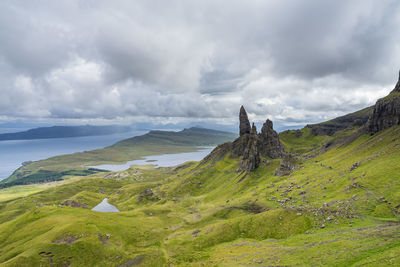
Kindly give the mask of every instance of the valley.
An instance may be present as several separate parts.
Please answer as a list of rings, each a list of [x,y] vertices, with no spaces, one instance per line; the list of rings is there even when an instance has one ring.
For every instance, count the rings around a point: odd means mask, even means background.
[[[399,164],[400,160],[400,125],[391,125],[371,135],[364,125],[352,124],[329,135],[312,133],[310,127],[282,132],[278,136],[268,120],[260,133],[250,125],[243,109],[241,113],[241,136],[234,141],[218,146],[200,162],[190,162],[174,167],[134,166],[124,171],[103,173],[99,172],[40,191],[0,201],[0,240],[2,244],[0,260],[6,266],[22,266],[26,263],[45,266],[95,266],[100,264],[110,266],[285,266],[289,265],[312,266],[334,265],[347,266],[387,266],[400,264],[400,226],[399,222],[400,194]],[[90,210],[105,198],[121,212],[102,213]]]

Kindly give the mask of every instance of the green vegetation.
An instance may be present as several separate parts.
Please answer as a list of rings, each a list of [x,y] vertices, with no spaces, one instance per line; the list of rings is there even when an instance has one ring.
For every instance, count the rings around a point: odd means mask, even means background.
[[[136,266],[253,266],[257,265],[286,266],[296,265],[305,266],[387,266],[400,264],[400,226],[398,216],[400,204],[400,182],[398,178],[400,157],[400,127],[394,127],[374,135],[358,133],[356,128],[339,131],[331,136],[317,136],[312,134],[309,128],[304,128],[301,135],[295,131],[285,131],[280,136],[286,150],[297,153],[298,167],[289,176],[279,177],[274,175],[275,169],[279,167],[280,160],[264,158],[260,167],[251,173],[237,172],[241,160],[226,154],[223,158],[211,157],[201,162],[190,162],[175,168],[155,168],[148,166],[135,166],[123,172],[107,173],[96,172],[88,177],[74,178],[69,182],[45,189],[31,188],[31,194],[21,191],[16,198],[8,198],[11,188],[0,190],[0,240],[2,244],[0,262],[5,266]],[[104,197],[108,197],[110,203],[118,207],[121,213],[102,213],[91,211]],[[65,204],[67,199],[89,206],[74,208]]]
[[[286,151],[296,154],[300,153],[301,154],[309,152],[320,147],[322,143],[323,143],[333,138],[325,135],[324,136],[316,135],[312,134],[310,128],[304,128],[300,130],[288,130],[280,133],[279,137],[281,141],[284,146]]]

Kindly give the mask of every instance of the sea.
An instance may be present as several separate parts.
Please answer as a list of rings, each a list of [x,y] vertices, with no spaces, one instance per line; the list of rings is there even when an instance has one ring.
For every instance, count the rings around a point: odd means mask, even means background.
[[[135,136],[142,135],[148,132],[143,130],[144,131],[138,131],[114,134],[110,135],[96,136],[48,139],[0,141],[0,181],[10,176],[16,169],[20,167],[23,162],[30,161],[35,161],[59,155],[92,150],[109,146],[121,140]]]

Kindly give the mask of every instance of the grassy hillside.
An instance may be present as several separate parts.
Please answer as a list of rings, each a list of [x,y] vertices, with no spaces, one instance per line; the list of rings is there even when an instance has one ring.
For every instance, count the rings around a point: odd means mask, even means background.
[[[98,173],[86,178],[31,194],[0,202],[0,262],[5,266],[172,266],[361,266],[391,266],[400,265],[400,228],[398,210],[400,206],[400,127],[394,127],[374,135],[362,134],[354,135],[356,128],[337,132],[331,136],[315,136],[305,127],[302,135],[292,132],[281,133],[281,138],[286,150],[297,152],[298,167],[290,175],[281,177],[274,175],[275,169],[279,167],[280,160],[264,158],[260,167],[251,173],[237,172],[240,162],[229,155],[211,157],[199,163],[192,162],[176,168],[135,167],[104,179],[104,174]],[[101,213],[91,211],[104,197],[108,197],[110,203],[118,207],[121,213]],[[66,200],[73,200],[82,206],[77,208],[70,207],[64,204]],[[342,142],[353,135],[352,142]]]
[[[139,159],[144,156],[171,153],[188,152],[197,151],[198,146],[216,145],[224,142],[233,140],[237,134],[207,129],[199,128],[190,128],[179,132],[165,131],[151,131],[145,135],[139,136],[124,140],[106,148],[53,157],[48,159],[37,161],[21,167],[17,170],[8,178],[0,182],[0,187],[6,187],[16,185],[53,181],[57,181],[69,176],[86,176],[101,171],[97,169],[82,167],[86,166],[104,164],[122,164],[128,161]]]

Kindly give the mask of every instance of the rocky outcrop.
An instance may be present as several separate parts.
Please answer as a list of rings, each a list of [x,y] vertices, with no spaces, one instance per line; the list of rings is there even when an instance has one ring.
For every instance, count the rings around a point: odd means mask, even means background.
[[[260,164],[261,160],[261,156],[275,159],[278,158],[282,158],[285,154],[283,146],[279,139],[277,132],[273,130],[273,125],[272,121],[268,120],[265,122],[260,133],[258,133],[254,122],[251,128],[245,109],[241,106],[239,115],[240,123],[240,136],[233,142],[220,145],[211,152],[207,157],[203,159],[202,164],[212,161],[214,162],[225,157],[226,154],[230,153],[230,156],[234,158],[241,158],[240,165],[238,171],[247,171],[249,172],[255,170]]]
[[[246,112],[243,105],[240,110],[240,137],[235,140],[232,144],[232,155],[236,157],[242,157],[242,159],[239,170],[252,171],[258,167],[260,163],[260,156],[272,158],[282,158],[285,154],[283,146],[279,139],[277,132],[273,130],[273,122],[267,119],[258,135],[256,127],[253,122],[253,124],[251,128],[248,120]]]
[[[281,158],[285,155],[284,148],[282,144],[279,139],[277,132],[273,130],[273,122],[268,119],[267,119],[262,128],[259,137],[258,145],[260,154],[263,156],[273,158],[273,159],[277,158]]]
[[[255,170],[259,165],[260,161],[260,157],[258,149],[258,137],[256,127],[253,122],[253,125],[249,136],[247,142],[247,144],[243,152],[242,160],[240,166],[240,170],[244,170],[251,171]]]
[[[239,123],[240,136],[242,136],[246,134],[250,134],[251,130],[250,123],[246,112],[243,106],[241,106],[239,116]]]
[[[296,167],[296,159],[292,154],[288,154],[281,160],[280,165],[280,167],[276,169],[274,175],[277,176],[286,176],[290,174]]]
[[[156,201],[160,200],[160,198],[154,194],[152,189],[150,188],[148,188],[146,189],[140,193],[138,199],[138,203],[144,200],[152,201]]]
[[[373,134],[396,125],[400,125],[400,72],[399,74],[399,79],[393,91],[387,96],[378,100],[375,105],[372,115],[371,115],[367,124],[368,131]]]

